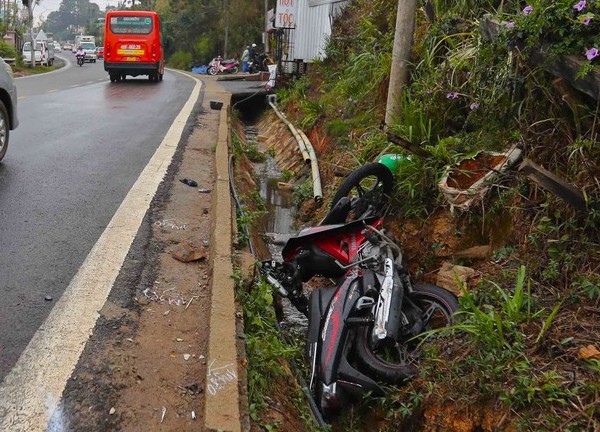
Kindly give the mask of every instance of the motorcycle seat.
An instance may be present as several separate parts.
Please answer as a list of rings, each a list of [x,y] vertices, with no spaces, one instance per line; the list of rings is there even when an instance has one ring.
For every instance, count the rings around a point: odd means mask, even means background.
[[[222,59],[221,64],[226,64],[235,63],[238,61],[234,59],[226,59],[228,60],[223,60]]]

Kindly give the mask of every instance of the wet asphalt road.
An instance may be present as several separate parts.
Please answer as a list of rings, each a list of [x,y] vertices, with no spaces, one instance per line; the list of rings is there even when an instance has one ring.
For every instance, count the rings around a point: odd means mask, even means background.
[[[4,378],[75,274],[133,184],[162,140],[173,120],[187,99],[193,86],[193,80],[176,72],[166,71],[163,83],[152,83],[145,77],[129,78],[124,82],[111,84],[101,62],[94,64],[87,63],[82,67],[70,66],[48,74],[17,79],[19,127],[11,133],[8,151],[0,167],[0,381]],[[62,54],[68,63],[73,59],[70,53]]]

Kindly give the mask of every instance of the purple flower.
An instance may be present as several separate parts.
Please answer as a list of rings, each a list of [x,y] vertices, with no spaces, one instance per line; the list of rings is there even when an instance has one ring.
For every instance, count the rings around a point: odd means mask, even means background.
[[[456,92],[448,92],[446,96],[448,100],[449,99],[457,99],[458,97],[458,93]]]
[[[592,60],[600,54],[599,50],[598,49],[594,47],[587,50],[585,54],[588,60]]]
[[[511,29],[515,27],[515,23],[512,21],[505,23],[505,27]]]
[[[475,110],[479,108],[479,104],[480,103],[474,102],[470,104],[470,108],[471,110]]]
[[[587,6],[586,0],[581,0],[573,6],[573,8],[580,12]]]
[[[588,26],[592,19],[592,17],[591,15],[587,15],[582,17],[581,22],[582,24]]]
[[[530,5],[526,6],[523,10],[523,13],[526,15],[530,14],[533,10],[533,7]]]
[[[425,92],[427,95],[433,94],[431,93],[433,92],[429,89],[426,89]]]

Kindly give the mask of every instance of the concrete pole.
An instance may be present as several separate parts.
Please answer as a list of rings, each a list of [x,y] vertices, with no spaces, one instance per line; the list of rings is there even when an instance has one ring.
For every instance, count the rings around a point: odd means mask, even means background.
[[[413,43],[413,36],[415,24],[416,0],[399,0],[398,5],[396,21],[396,25],[389,84],[385,120],[385,124],[389,125],[400,115],[402,91],[408,80],[408,72],[409,64]]]
[[[264,44],[265,49],[263,50],[266,52],[270,52],[268,32],[267,34],[266,30],[268,26],[268,0],[265,0],[264,3],[265,12],[264,27],[263,31],[264,39],[265,43]]]
[[[33,17],[32,0],[30,0],[28,4],[28,10],[30,27],[31,43],[31,67],[34,68],[36,67],[35,53],[35,49],[36,45],[35,40],[33,29]]]
[[[228,47],[229,25],[229,4],[228,0],[224,0],[225,24],[224,46],[224,49],[223,58],[226,59],[228,58]]]

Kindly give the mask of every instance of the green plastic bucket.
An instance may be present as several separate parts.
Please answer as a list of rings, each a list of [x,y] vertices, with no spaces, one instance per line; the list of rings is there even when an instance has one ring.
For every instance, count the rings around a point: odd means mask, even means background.
[[[385,154],[380,157],[378,162],[386,166],[393,173],[397,172],[400,167],[405,164],[410,163],[412,157],[397,153],[392,154]]]

